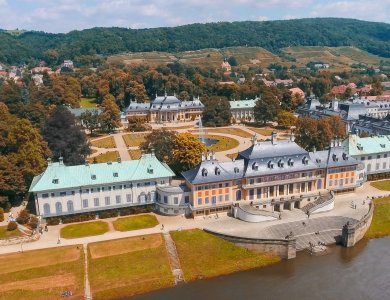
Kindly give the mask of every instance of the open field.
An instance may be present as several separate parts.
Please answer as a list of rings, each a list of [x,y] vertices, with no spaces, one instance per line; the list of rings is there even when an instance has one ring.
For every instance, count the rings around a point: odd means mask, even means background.
[[[2,255],[0,255],[0,263],[2,267],[0,270],[0,291],[1,299],[60,299],[63,291],[72,291],[73,295],[72,299],[83,299],[84,258],[81,245],[73,245],[75,246],[62,247]]]
[[[255,65],[266,68],[270,63],[281,62],[281,58],[262,48],[258,47],[228,47],[230,48],[218,49],[206,49],[174,53],[162,52],[151,52],[129,53],[110,56],[108,59],[108,63],[113,64],[126,64],[130,65],[147,64],[154,66],[170,63],[177,61],[181,63],[193,66],[204,67],[206,66],[216,68],[220,67],[224,57],[235,56],[240,66],[255,66]]]
[[[6,239],[15,237],[22,236],[22,233],[17,229],[12,231],[8,231],[7,228],[7,226],[0,226],[0,239]]]
[[[148,235],[89,244],[89,259],[90,281],[92,293],[94,299],[107,299],[120,298],[150,291],[162,288],[174,286],[174,280],[171,271],[168,257],[163,238],[161,234]]]
[[[158,225],[159,223],[155,216],[153,215],[140,215],[136,216],[124,217],[116,219],[113,223],[115,230],[120,231],[126,231],[135,230],[154,227]]]
[[[96,140],[92,140],[91,143],[92,146],[100,148],[116,148],[116,146],[115,142],[114,137],[110,136],[108,137]]]
[[[189,281],[201,278],[213,277],[221,275],[254,268],[262,267],[280,261],[279,257],[269,254],[257,253],[237,246],[229,242],[199,230],[190,230],[186,231],[179,231],[171,232],[171,236],[175,242],[184,276]]]
[[[142,154],[141,150],[130,150],[128,151],[132,160],[136,160],[140,159]]]
[[[252,66],[257,66],[262,68],[266,68],[272,63],[277,63],[289,67],[294,64],[298,67],[306,67],[306,64],[311,61],[316,61],[331,64],[330,70],[335,71],[350,69],[350,65],[360,63],[372,66],[378,66],[381,60],[388,60],[385,58],[379,57],[354,47],[289,47],[281,50],[297,61],[287,61],[283,58],[260,47],[230,47],[221,49],[206,49],[174,53],[162,52],[150,52],[128,53],[115,55],[108,57],[108,63],[113,64],[122,64],[129,65],[148,64],[151,66],[164,65],[178,61],[178,62],[196,67],[209,67],[216,68],[220,67],[224,57],[234,56],[238,61],[239,67],[248,68]]]
[[[141,143],[143,143],[145,140],[146,133],[135,133],[133,134],[127,134],[122,136],[127,147],[139,147]]]
[[[390,197],[386,197],[373,200],[375,206],[373,219],[371,225],[366,233],[366,237],[371,238],[376,238],[385,236],[390,235]]]
[[[119,156],[119,152],[117,151],[110,151],[103,153],[91,158],[91,157],[88,159],[90,163],[94,163],[94,162],[98,163],[113,162],[117,161]]]
[[[378,66],[381,59],[384,59],[354,47],[290,47],[288,48],[284,48],[283,51],[296,59],[296,65],[299,67],[304,67],[309,62],[320,62],[327,63],[331,65],[331,69],[336,68],[346,68],[348,69],[351,64],[358,64],[360,63],[372,66]]]
[[[105,233],[108,232],[109,228],[107,223],[102,221],[92,221],[94,222],[90,222],[68,225],[66,226],[61,229],[60,234],[62,238],[70,239],[75,238],[79,238],[83,237],[90,236],[100,235]]]
[[[371,182],[371,186],[372,186],[380,190],[386,191],[390,191],[390,180],[383,180],[385,181],[381,181]]]
[[[227,134],[235,135],[241,137],[246,138],[250,138],[253,136],[249,133],[239,128],[234,128],[231,127],[227,128],[223,128],[209,129],[205,129],[205,133],[210,134],[216,133]]]
[[[92,108],[97,107],[96,100],[97,99],[91,98],[81,98],[80,101],[80,107],[83,108]]]

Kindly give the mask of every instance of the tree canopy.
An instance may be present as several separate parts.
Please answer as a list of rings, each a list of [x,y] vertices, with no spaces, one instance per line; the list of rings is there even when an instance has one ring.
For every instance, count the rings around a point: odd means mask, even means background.
[[[86,135],[82,128],[77,124],[75,119],[68,109],[62,106],[59,106],[53,110],[48,119],[44,125],[42,132],[44,138],[47,142],[53,154],[53,158],[57,160],[62,156],[65,164],[72,165],[83,164],[86,158],[91,152]]]

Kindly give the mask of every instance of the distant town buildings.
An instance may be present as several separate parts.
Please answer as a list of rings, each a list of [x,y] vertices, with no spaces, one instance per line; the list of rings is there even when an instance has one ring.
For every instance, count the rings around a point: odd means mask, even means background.
[[[269,87],[273,86],[282,85],[287,87],[292,85],[293,84],[293,80],[291,79],[281,80],[283,79],[276,79],[273,81],[266,80],[264,77],[262,80],[265,85]]]

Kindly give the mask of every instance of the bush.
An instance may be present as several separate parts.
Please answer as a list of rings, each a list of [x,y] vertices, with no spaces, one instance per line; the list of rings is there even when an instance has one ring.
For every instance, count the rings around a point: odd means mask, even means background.
[[[25,209],[21,211],[20,212],[17,218],[16,217],[16,222],[22,225],[27,224],[29,221],[30,220],[30,216],[29,212]]]
[[[8,223],[7,227],[7,231],[12,231],[16,230],[18,226],[16,222],[14,221],[12,221]]]
[[[53,218],[47,218],[47,225],[58,225],[60,223],[60,219],[55,217],[51,217]]]
[[[0,222],[4,221],[4,209],[0,207]]]
[[[29,227],[32,229],[36,229],[38,227],[39,221],[37,217],[35,216],[31,216],[29,221],[27,225]]]

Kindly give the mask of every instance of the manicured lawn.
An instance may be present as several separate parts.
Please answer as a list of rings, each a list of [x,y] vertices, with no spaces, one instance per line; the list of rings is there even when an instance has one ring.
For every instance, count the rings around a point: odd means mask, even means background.
[[[96,100],[97,99],[91,98],[81,98],[80,103],[80,107],[83,108],[92,108],[97,107]]]
[[[164,240],[161,234],[155,234],[89,244],[89,278],[94,299],[118,299],[154,290],[174,286],[174,281],[171,271],[168,256],[165,246]]]
[[[73,295],[72,299],[83,299],[84,277],[84,257],[81,244],[72,246],[54,248],[0,255],[0,291],[1,299],[60,299],[62,291],[72,291]]]
[[[116,231],[128,231],[154,227],[158,225],[159,223],[155,216],[153,215],[140,215],[138,216],[134,216],[119,218],[117,220],[113,221],[113,225]]]
[[[372,186],[380,190],[386,191],[390,191],[390,180],[385,180],[383,181],[371,182],[371,186]]]
[[[94,140],[91,141],[91,145],[95,147],[102,148],[116,148],[115,140],[114,139],[112,136],[110,136],[105,138]]]
[[[141,150],[129,150],[129,153],[132,160],[136,160],[140,159],[142,153]]]
[[[239,128],[219,128],[215,129],[205,129],[206,133],[220,133],[225,134],[223,133],[239,136],[245,138],[251,138],[252,136],[251,134]]]
[[[184,276],[187,281],[216,276],[254,268],[262,267],[280,261],[279,257],[270,254],[262,253],[257,253],[237,246],[229,242],[197,229],[196,230],[180,231],[171,232],[171,236],[175,242]]]
[[[207,138],[214,139],[218,141],[217,143],[208,147],[208,150],[218,152],[232,149],[238,146],[239,144],[239,142],[235,139],[227,137],[220,136],[214,135],[208,135],[208,133],[205,137]]]
[[[103,234],[109,231],[109,227],[107,223],[102,221],[94,221],[92,222],[84,223],[68,225],[62,228],[60,232],[61,237],[69,239],[90,236],[94,236]]]
[[[97,155],[99,156],[91,157],[88,159],[90,163],[98,163],[113,162],[117,161],[119,156],[119,152],[117,151],[109,151],[104,153]]]
[[[136,147],[140,146],[140,144],[144,142],[146,134],[140,133],[137,133],[133,134],[127,134],[122,136],[127,147]]]
[[[390,197],[383,197],[385,198],[374,199],[374,214],[372,222],[366,234],[366,237],[371,238],[377,238],[386,236],[390,234]]]
[[[271,136],[272,132],[275,131],[275,130],[267,128],[259,128],[253,127],[249,127],[247,128],[261,135],[266,136]]]
[[[15,237],[22,236],[22,234],[18,229],[11,231],[7,231],[7,226],[1,226],[0,229],[0,239],[6,239]]]

